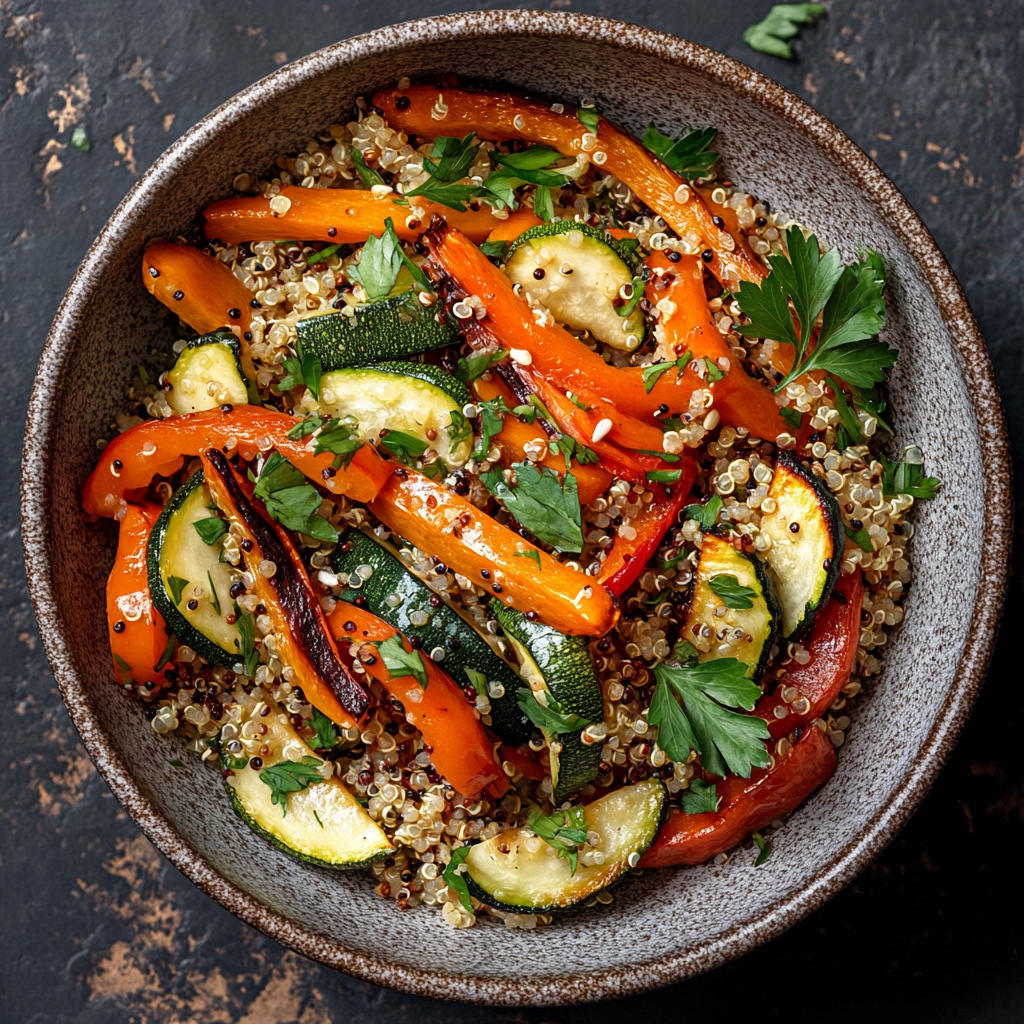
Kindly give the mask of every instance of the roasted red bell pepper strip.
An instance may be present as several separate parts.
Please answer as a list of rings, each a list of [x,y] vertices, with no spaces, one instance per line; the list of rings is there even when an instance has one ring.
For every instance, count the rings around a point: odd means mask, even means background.
[[[726,424],[746,427],[753,435],[773,441],[780,434],[793,431],[781,416],[775,399],[768,387],[749,376],[738,362],[712,318],[705,294],[702,262],[698,256],[682,256],[677,263],[671,263],[663,252],[651,254],[647,262],[652,271],[646,290],[646,297],[660,312],[659,324],[664,330],[664,341],[656,351],[656,358],[674,360],[688,351],[695,362],[706,358],[718,368],[728,370],[716,389],[714,406]],[[670,370],[666,376],[675,376]]]
[[[226,327],[233,330],[240,342],[243,369],[251,380],[256,376],[249,353],[253,295],[232,272],[228,265],[195,247],[178,244],[157,238],[147,246],[142,259],[142,277],[144,285],[150,293],[199,333],[204,334]]]
[[[246,568],[253,579],[253,588],[271,620],[278,658],[293,671],[292,684],[301,688],[307,700],[338,725],[349,727],[363,723],[374,702],[372,695],[357,681],[340,657],[301,558],[286,531],[264,514],[247,493],[248,489],[221,451],[211,448],[201,454],[205,480],[218,507],[241,532],[240,545]],[[269,576],[266,572],[268,562],[274,567]]]
[[[396,629],[368,611],[346,602],[339,602],[328,620],[332,635],[340,645],[350,643],[366,644],[370,649],[358,658],[368,674],[380,682],[391,696],[402,702],[406,710],[407,721],[419,730],[426,744],[432,748],[431,756],[434,767],[464,797],[473,797],[486,789],[491,796],[500,797],[509,789],[509,782],[494,755],[494,745],[461,688],[428,655],[422,658],[428,684],[423,689],[413,676],[392,676],[376,648],[376,644],[399,634]],[[402,641],[406,651],[414,650],[404,635]]]
[[[622,413],[645,421],[660,412],[686,412],[695,389],[704,388],[717,395],[718,384],[708,382],[687,368],[685,373],[663,372],[648,391],[641,367],[615,368],[560,326],[553,324],[538,324],[527,301],[514,293],[510,280],[472,242],[459,232],[442,227],[427,233],[432,258],[424,266],[440,289],[451,297],[478,296],[486,310],[485,318],[463,321],[463,329],[473,347],[486,347],[486,340],[479,346],[472,333],[481,329],[500,341],[503,347],[520,354],[520,362],[553,383],[569,391],[586,390],[611,399]]]
[[[855,662],[860,638],[864,585],[860,569],[840,576],[828,601],[816,618],[810,636],[802,644],[811,658],[806,664],[792,663],[784,668],[785,673],[773,692],[763,694],[752,712],[767,721],[773,740],[788,735],[796,728],[823,716],[835,701],[850,678]],[[782,692],[793,687],[799,692],[788,703],[783,700]],[[786,709],[782,718],[776,716],[779,708]]]
[[[121,682],[132,680],[141,683],[159,680],[158,666],[168,645],[168,635],[163,618],[152,602],[148,583],[147,552],[150,533],[162,510],[156,505],[128,505],[120,521],[117,554],[106,586],[106,602],[110,644],[114,660],[115,676]]]
[[[497,141],[522,140],[546,144],[566,156],[593,159],[598,152],[605,154],[600,169],[624,182],[681,237],[692,237],[713,253],[709,268],[721,280],[760,282],[767,274],[743,238],[739,242],[718,229],[699,194],[632,137],[601,117],[593,147],[584,150],[584,136],[589,132],[572,110],[556,114],[548,104],[505,93],[473,92],[461,89],[416,85],[401,89],[382,89],[375,94],[374,103],[392,126],[424,138],[475,132],[479,137]],[[441,121],[434,117],[435,104],[447,108]]]
[[[398,469],[369,507],[371,512],[392,531],[474,582],[487,581],[488,588],[503,601],[524,612],[535,611],[540,621],[565,633],[599,637],[610,631],[620,616],[614,597],[592,578],[561,563],[478,509],[474,504],[413,470]]]
[[[505,415],[502,429],[494,438],[503,452],[503,463],[510,466],[515,462],[521,462],[527,459],[525,445],[540,443],[544,445],[538,464],[545,466],[563,477],[565,472],[563,455],[552,453],[548,445],[548,437],[539,426],[526,423],[511,415]],[[612,481],[612,474],[593,463],[582,465],[573,460],[568,471],[576,478],[580,504],[584,507],[606,492]],[[489,381],[479,379],[473,383],[478,398],[486,401],[501,397],[510,410],[519,404],[506,386],[496,379]]]
[[[699,864],[733,847],[751,833],[765,827],[776,818],[793,810],[833,774],[837,762],[834,748],[824,733],[815,726],[809,726],[788,752],[777,759],[774,770],[755,769],[749,780],[731,776],[716,783],[717,793],[721,800],[718,811],[687,814],[676,808],[661,828],[655,841],[640,861],[639,867],[649,868]]]
[[[168,476],[180,469],[185,458],[198,456],[204,449],[216,446],[250,459],[273,446],[312,481],[332,492],[362,503],[373,499],[390,476],[392,468],[367,444],[358,449],[349,465],[326,477],[322,472],[332,466],[332,454],[315,455],[309,438],[293,440],[286,435],[297,421],[286,414],[248,405],[226,410],[214,410],[141,423],[110,440],[83,489],[83,506],[89,514],[109,517],[116,514],[122,502],[149,485],[156,475]]]
[[[372,235],[380,236],[385,230],[387,218],[391,218],[396,234],[405,241],[413,241],[426,230],[433,216],[440,216],[478,242],[482,242],[500,222],[486,205],[460,212],[417,197],[406,199],[394,193],[379,197],[366,190],[307,188],[287,186],[280,190],[277,200],[286,199],[290,205],[284,213],[275,214],[269,197],[261,196],[234,197],[213,203],[204,212],[206,237],[229,243],[292,238],[296,240],[354,244],[364,242]]]
[[[677,524],[679,513],[687,503],[696,474],[696,465],[690,460],[686,460],[679,481],[671,486],[671,492],[659,494],[649,505],[644,506],[635,518],[628,522],[637,533],[629,542],[617,533],[598,578],[610,591],[620,597],[634,585],[661,544],[666,533]]]

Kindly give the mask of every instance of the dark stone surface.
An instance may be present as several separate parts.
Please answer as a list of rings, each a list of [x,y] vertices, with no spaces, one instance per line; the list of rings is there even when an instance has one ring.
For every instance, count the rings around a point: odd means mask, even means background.
[[[821,1014],[834,1021],[1002,1022],[1024,1017],[1020,866],[1024,824],[1024,764],[1019,737],[1019,670],[1011,651],[1021,599],[1014,580],[1003,637],[976,713],[942,777],[907,828],[871,869],[825,908],[768,946],[705,977],[617,1004],[521,1012],[451,1006],[378,989],[306,962],[234,919],[177,874],[139,833],[100,781],[71,728],[34,631],[21,565],[16,488],[24,415],[36,360],[62,292],[95,234],[138,175],[175,137],[223,100],[286,60],[379,25],[459,8],[436,2],[321,0],[186,0],[165,4],[135,0],[0,0],[2,207],[0,230],[2,532],[0,536],[0,681],[6,718],[0,851],[3,891],[0,1020],[13,1023],[198,1022],[325,1024],[337,1020],[596,1022],[661,1015],[699,1020]],[[1024,431],[1024,314],[1018,272],[1024,256],[1021,171],[1024,157],[1024,22],[1018,0],[901,0],[833,0],[829,18],[803,35],[794,64],[753,53],[741,43],[742,28],[766,14],[769,0],[736,0],[730,5],[632,0],[555,0],[547,6],[632,20],[709,44],[762,70],[806,98],[874,156],[920,212],[962,280],[996,362],[1019,460]],[[67,145],[74,126],[84,126],[93,147],[87,154]]]

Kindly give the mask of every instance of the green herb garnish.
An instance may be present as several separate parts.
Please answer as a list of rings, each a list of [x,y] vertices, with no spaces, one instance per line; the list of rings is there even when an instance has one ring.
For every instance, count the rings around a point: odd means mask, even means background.
[[[527,551],[516,551],[514,554],[515,557],[520,557],[529,558],[535,561],[539,569],[542,569],[542,565],[539,551],[535,549]]]
[[[727,574],[720,574],[710,578],[709,585],[713,593],[720,598],[727,607],[737,610],[753,608],[753,598],[757,596],[756,592],[752,589],[741,585],[735,575]]]
[[[682,808],[686,814],[694,814],[717,811],[721,798],[717,795],[716,784],[708,784],[700,779],[696,779],[691,782],[689,792],[684,792],[681,798]]]
[[[560,551],[576,553],[582,551],[583,541],[577,481],[571,473],[566,473],[563,480],[551,469],[524,461],[512,465],[517,481],[515,486],[509,486],[501,469],[493,469],[480,477],[492,495],[500,501],[517,522],[537,538]]]
[[[211,593],[211,602],[215,612],[218,616],[222,614],[222,609],[218,593],[212,579],[212,573],[208,570],[208,581]]]
[[[228,526],[225,520],[217,516],[213,516],[192,522],[193,526],[204,543],[211,546],[219,542],[228,533]]]
[[[771,856],[773,851],[771,841],[757,832],[753,832],[751,838],[758,848],[759,852],[754,862],[754,867],[761,867]]]
[[[648,125],[642,141],[643,145],[672,170],[690,180],[708,177],[711,168],[719,157],[718,153],[709,149],[717,135],[717,128],[707,128],[690,131],[678,139],[674,139],[659,132],[652,123]]]
[[[238,614],[237,623],[239,634],[240,652],[242,656],[244,675],[251,677],[254,673],[259,661],[259,653],[255,647],[255,622],[253,613]]]
[[[461,904],[468,913],[473,914],[474,912],[467,884],[459,869],[465,862],[468,857],[472,847],[467,845],[451,851],[451,859],[441,875],[447,886],[458,894]]]
[[[856,543],[866,553],[873,554],[875,549],[872,543],[870,535],[865,527],[863,527],[855,532],[851,527],[844,525],[844,529],[845,535]]]
[[[387,184],[379,172],[368,166],[361,151],[353,147],[351,150],[351,159],[358,175],[365,189],[369,190],[375,185],[385,185]]]
[[[301,342],[297,341],[295,347],[296,357],[288,357],[282,362],[287,374],[281,381],[274,385],[274,390],[283,393],[304,383],[315,399],[319,399],[319,393],[320,381],[323,374],[321,360],[313,353],[304,351]]]
[[[311,724],[317,734],[312,739],[310,744],[314,749],[329,750],[337,744],[338,738],[337,730],[332,720],[314,707]]]
[[[719,513],[724,506],[724,502],[718,494],[713,494],[705,504],[691,504],[684,507],[683,512],[683,520],[692,519],[699,522],[702,532],[706,532],[716,525]]]
[[[920,453],[916,446],[908,446],[904,451],[904,460],[897,462],[891,462],[882,454],[878,454],[883,466],[882,483],[885,497],[892,497],[902,494],[908,494],[915,498],[922,499],[933,499],[942,482],[938,477],[926,477],[923,462],[912,462],[907,460],[908,452]]]
[[[335,253],[342,248],[342,243],[335,243],[327,246],[318,252],[309,256],[306,261],[307,267],[315,265],[325,261],[335,254]]]
[[[376,646],[386,667],[393,678],[412,676],[423,691],[427,688],[428,679],[422,653],[416,650],[407,652],[400,636],[394,635]]]
[[[550,734],[574,733],[591,723],[576,714],[562,712],[560,704],[548,695],[548,706],[540,704],[531,690],[527,688],[519,688],[517,692],[517,704],[534,725]]]
[[[591,134],[598,135],[600,116],[595,106],[591,105],[584,105],[579,108],[577,114],[578,120]]]
[[[743,41],[754,50],[785,59],[790,59],[795,55],[788,41],[798,35],[801,26],[811,23],[814,18],[824,13],[824,5],[817,3],[802,3],[798,4],[775,4],[765,19],[747,28],[743,34]]]
[[[397,459],[405,464],[411,464],[421,457],[428,448],[427,442],[416,436],[400,430],[390,430],[380,437],[380,445],[392,453]]]
[[[462,382],[468,384],[480,377],[495,365],[505,360],[508,355],[507,351],[499,348],[492,351],[475,352],[466,357],[462,357],[458,361],[455,373],[456,378]]]
[[[334,543],[338,538],[338,531],[328,520],[317,514],[323,499],[317,490],[308,483],[304,475],[278,453],[274,451],[265,462],[256,481],[254,494],[264,505],[272,518],[287,528],[325,542]],[[322,450],[319,445],[322,434],[318,437],[318,452]]]
[[[560,810],[545,817],[537,807],[531,807],[528,818],[527,827],[557,851],[559,856],[569,861],[572,875],[577,871],[579,847],[587,842],[587,823],[585,809],[581,806],[575,806],[564,810]]]
[[[84,152],[88,152],[91,147],[86,131],[83,127],[79,126],[74,129],[71,138],[71,145]]]
[[[189,580],[174,575],[170,575],[167,581],[171,594],[173,602],[177,607],[181,602],[184,589],[191,584]]]
[[[289,761],[280,762],[261,771],[258,778],[271,789],[272,804],[282,806],[282,818],[287,814],[287,798],[290,793],[303,791],[311,785],[324,782],[323,778],[316,769],[324,764],[322,760],[307,755],[302,758],[301,762]]]

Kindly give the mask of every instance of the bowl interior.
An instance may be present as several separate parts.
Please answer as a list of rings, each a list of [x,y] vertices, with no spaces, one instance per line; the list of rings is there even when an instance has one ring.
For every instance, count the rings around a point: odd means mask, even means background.
[[[45,529],[26,532],[40,623],[71,710],[109,782],[174,861],[237,912],[309,955],[376,981],[439,996],[509,1002],[571,1001],[643,989],[707,967],[792,923],[850,876],[888,817],[900,818],[898,793],[916,771],[958,684],[957,680],[981,582],[984,531],[978,529],[977,497],[985,491],[981,438],[960,352],[927,277],[896,222],[854,175],[766,98],[764,80],[707,51],[630,27],[586,19],[538,24],[515,12],[467,20],[445,19],[386,31],[314,54],[233,101],[169,151],[120,210],[87,261],[58,320],[37,387],[29,442],[26,510],[30,516],[46,511]],[[903,624],[890,638],[882,673],[858,702],[836,776],[778,831],[772,861],[757,871],[742,850],[724,865],[644,874],[618,887],[612,905],[572,913],[541,934],[488,925],[456,933],[429,910],[405,913],[375,895],[368,873],[331,873],[292,861],[251,834],[232,812],[217,774],[158,735],[110,680],[102,588],[116,542],[113,525],[85,523],[78,496],[137,364],[171,339],[161,322],[163,310],[142,289],[139,259],[148,237],[186,232],[205,203],[228,194],[235,173],[262,169],[333,122],[346,120],[356,97],[404,76],[425,77],[455,70],[465,79],[500,80],[570,102],[591,96],[605,115],[637,134],[652,119],[663,132],[715,124],[730,178],[798,219],[850,259],[865,244],[883,253],[892,275],[885,337],[903,351],[889,391],[898,440],[922,445],[931,471],[946,481],[941,499],[916,511],[915,576]]]

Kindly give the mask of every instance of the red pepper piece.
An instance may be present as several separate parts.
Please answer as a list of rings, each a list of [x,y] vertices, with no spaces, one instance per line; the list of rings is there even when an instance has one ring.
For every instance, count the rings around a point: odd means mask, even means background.
[[[718,811],[689,814],[675,808],[639,864],[643,868],[698,864],[730,849],[751,833],[764,827],[776,818],[793,810],[833,774],[837,762],[833,745],[817,727],[811,726],[784,756],[778,757],[774,771],[756,769],[749,780],[731,776],[717,783],[717,792],[721,800]]]
[[[767,693],[759,699],[753,713],[766,721],[773,739],[777,739],[822,716],[835,701],[849,678],[855,663],[860,634],[860,622],[864,589],[862,572],[841,575],[825,607],[816,618],[810,637],[803,643],[811,659],[805,664],[793,663],[786,668],[785,675],[771,694]],[[782,698],[782,689],[795,686],[800,694],[787,704]],[[798,714],[793,709],[793,704],[802,697],[808,701],[808,709]],[[777,707],[787,708],[786,716],[779,718],[775,713]]]

